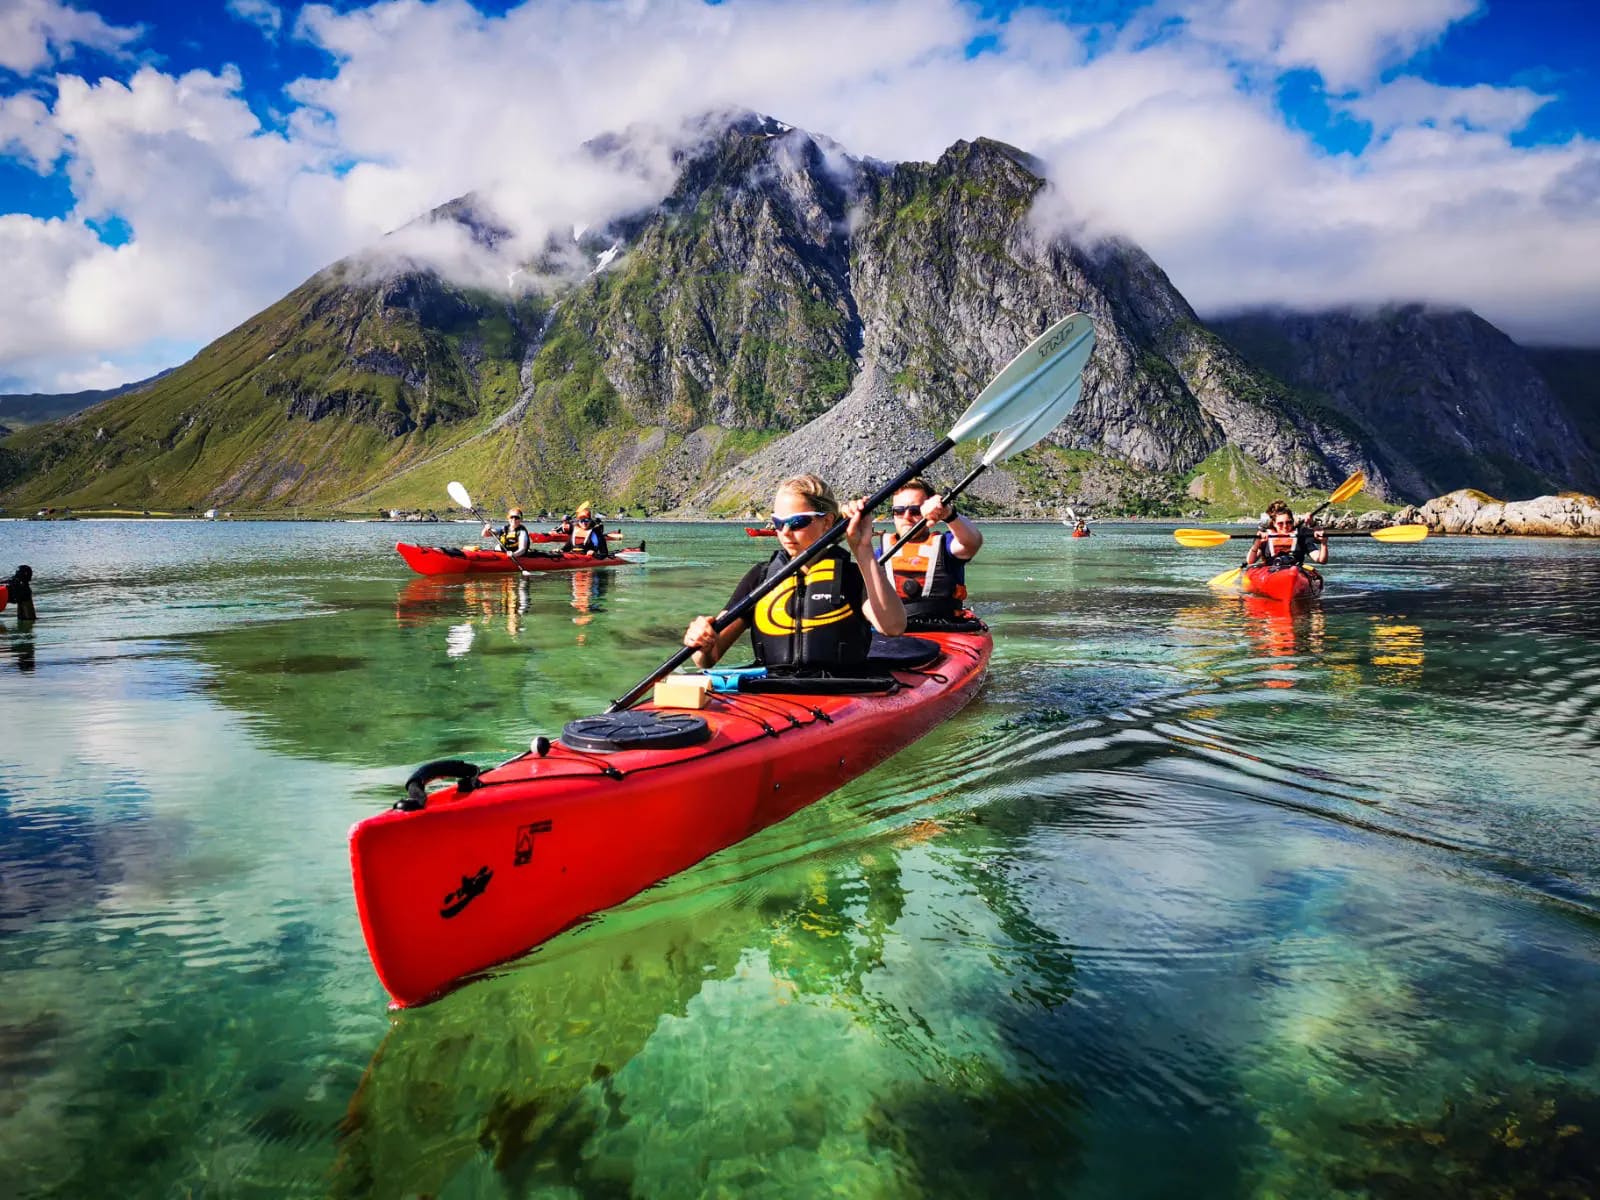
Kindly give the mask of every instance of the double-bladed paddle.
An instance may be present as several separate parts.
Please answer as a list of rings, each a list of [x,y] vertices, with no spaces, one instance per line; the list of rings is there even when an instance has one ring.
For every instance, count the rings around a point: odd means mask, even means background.
[[[1323,530],[1325,537],[1349,537],[1368,536],[1378,541],[1388,543],[1412,543],[1422,541],[1428,536],[1429,530],[1425,524],[1406,524],[1379,528],[1371,531],[1357,530]],[[1216,530],[1190,528],[1175,530],[1173,536],[1181,545],[1191,548],[1208,548],[1218,546],[1232,539],[1253,539],[1256,534],[1232,533]]]
[[[1093,327],[1088,315],[1078,313],[1056,322],[1003,368],[957,420],[944,439],[913,462],[866,500],[863,511],[869,513],[961,442],[992,435],[1014,447],[979,465],[962,486],[988,465],[1039,441],[1076,403],[1080,375],[1094,344]],[[764,597],[825,552],[844,535],[848,523],[838,520],[819,540],[793,558],[780,571],[711,623],[717,633],[749,614]],[[695,651],[686,645],[611,705],[607,712],[622,712],[638,701],[656,681],[686,662]]]

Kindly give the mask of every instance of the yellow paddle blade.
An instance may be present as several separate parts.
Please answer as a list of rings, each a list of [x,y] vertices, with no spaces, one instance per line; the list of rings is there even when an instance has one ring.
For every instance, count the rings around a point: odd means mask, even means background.
[[[1425,524],[1405,524],[1372,530],[1371,537],[1379,541],[1389,543],[1409,543],[1420,542],[1428,536],[1429,530]]]
[[[1236,567],[1222,573],[1207,581],[1207,585],[1212,588],[1227,588],[1235,585],[1242,572],[1241,568]]]
[[[1234,536],[1223,531],[1189,528],[1175,530],[1173,536],[1181,545],[1191,548],[1206,548],[1222,545]]]
[[[1329,504],[1339,504],[1353,497],[1365,487],[1366,479],[1363,471],[1357,471],[1339,486],[1329,497]]]

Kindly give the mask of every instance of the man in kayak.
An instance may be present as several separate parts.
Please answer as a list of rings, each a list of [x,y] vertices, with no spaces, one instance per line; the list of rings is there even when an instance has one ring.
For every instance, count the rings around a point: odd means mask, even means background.
[[[515,561],[516,557],[529,555],[531,549],[528,530],[523,523],[523,513],[521,507],[511,507],[508,511],[506,525],[498,528],[485,524],[481,533],[482,537],[495,539],[499,548],[508,554]]]
[[[1073,536],[1079,536],[1084,537],[1091,536],[1090,532],[1085,521],[1081,518],[1076,521],[1073,531]]]
[[[983,545],[983,534],[942,499],[925,479],[915,478],[894,494],[892,502],[893,532],[885,534],[877,552],[879,557],[925,518],[927,522],[919,538],[906,541],[884,564],[905,607],[909,629],[927,622],[947,622],[956,618],[966,599],[965,567]],[[935,532],[937,522],[944,522],[949,527],[942,533]]]
[[[1245,561],[1245,569],[1264,564],[1275,570],[1302,566],[1307,559],[1319,565],[1328,562],[1328,546],[1325,532],[1303,524],[1297,525],[1293,514],[1285,504],[1277,512],[1273,513],[1271,527],[1257,534]]]
[[[906,629],[906,609],[874,557],[871,517],[859,499],[841,507],[826,483],[814,475],[798,475],[783,482],[775,495],[771,520],[780,546],[768,562],[755,565],[740,581],[723,612],[734,607],[824,535],[837,521],[845,520],[847,549],[837,544],[802,571],[803,581],[791,577],[759,602],[750,620],[738,619],[719,633],[713,629],[713,617],[696,616],[683,637],[683,644],[695,649],[694,660],[701,668],[714,666],[748,627],[757,663],[780,673],[829,673],[846,675],[866,662],[874,629],[887,636],[897,636]]]
[[[575,513],[568,552],[602,558],[609,556],[607,536],[603,521],[595,516],[589,504],[582,504]]]

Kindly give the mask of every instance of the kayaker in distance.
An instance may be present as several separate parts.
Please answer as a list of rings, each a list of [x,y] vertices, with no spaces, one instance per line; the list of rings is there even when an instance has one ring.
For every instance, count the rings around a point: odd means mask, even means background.
[[[893,533],[885,533],[877,552],[879,557],[923,519],[928,520],[920,538],[905,542],[885,564],[906,611],[908,629],[916,629],[921,622],[947,622],[956,618],[966,599],[965,566],[983,545],[983,533],[942,499],[925,479],[915,478],[895,493],[892,501]],[[944,533],[935,532],[934,525],[942,520],[948,527]]]
[[[782,672],[847,673],[867,660],[873,628],[887,636],[900,635],[906,628],[906,609],[874,557],[871,515],[862,510],[862,499],[840,506],[827,484],[815,475],[798,475],[783,482],[775,494],[771,520],[780,544],[770,561],[756,565],[740,580],[723,612],[735,606],[766,579],[779,573],[788,561],[815,543],[839,520],[846,520],[846,549],[836,545],[801,572],[804,578],[798,589],[793,576],[760,601],[753,614],[753,624],[739,619],[718,634],[709,615],[694,618],[684,636],[682,644],[695,649],[694,660],[702,669],[714,665],[749,627],[757,664]]]
[[[565,514],[550,532],[570,540],[574,531],[574,520],[572,514]]]
[[[510,507],[507,514],[507,525],[497,528],[485,523],[481,533],[482,537],[495,539],[499,547],[514,559],[519,556],[527,556],[530,552],[529,531],[523,523],[523,513],[521,507]]]
[[[603,521],[595,516],[590,505],[585,503],[576,510],[568,552],[601,558],[609,556],[607,536]]]
[[[1245,568],[1264,564],[1276,570],[1291,567],[1300,568],[1307,559],[1319,565],[1328,562],[1328,544],[1324,533],[1303,524],[1297,526],[1292,512],[1285,504],[1272,517],[1271,527],[1257,534],[1245,561]]]
[[[1091,536],[1090,532],[1085,521],[1080,518],[1076,523],[1073,530],[1073,537],[1084,537]]]

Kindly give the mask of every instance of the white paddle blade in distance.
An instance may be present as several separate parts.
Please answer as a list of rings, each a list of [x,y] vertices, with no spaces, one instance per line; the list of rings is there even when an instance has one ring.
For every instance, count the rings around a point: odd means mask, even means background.
[[[474,507],[471,497],[462,484],[457,481],[452,481],[447,484],[447,492],[452,500],[459,506],[469,510]]]
[[[1095,338],[1093,323],[1087,315],[1077,312],[1052,325],[1002,369],[958,419],[948,436],[953,441],[960,442],[1005,430],[1032,416],[1031,410],[1041,407],[1041,402],[1058,399],[1081,372],[1093,349]]]
[[[648,551],[626,550],[615,552],[615,557],[619,558],[625,561],[635,563],[641,563],[649,561],[649,555]]]

